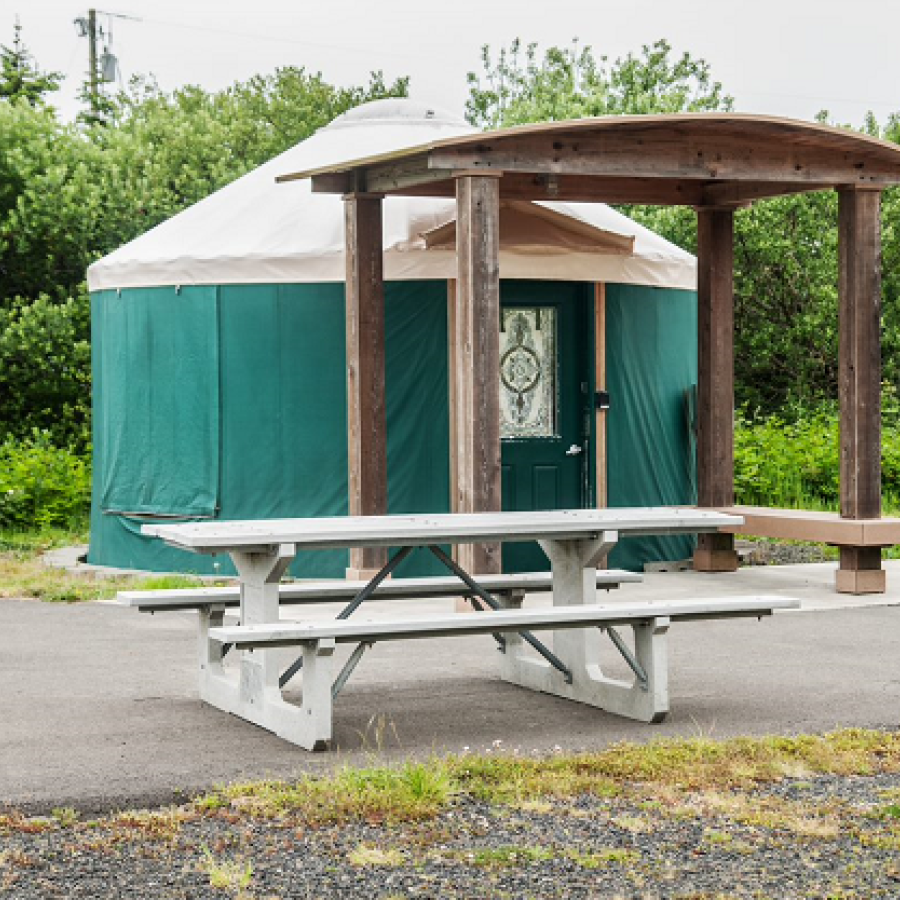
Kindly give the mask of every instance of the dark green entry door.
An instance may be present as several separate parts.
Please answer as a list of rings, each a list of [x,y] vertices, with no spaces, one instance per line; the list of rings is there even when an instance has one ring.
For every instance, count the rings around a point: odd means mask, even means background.
[[[503,510],[515,511],[581,508],[589,504],[592,461],[590,400],[593,396],[589,366],[591,334],[587,291],[583,285],[560,283],[504,282],[501,289],[501,324],[500,375],[502,490]],[[503,566],[505,571],[534,571],[548,568],[546,557],[535,543],[519,544],[503,544]]]

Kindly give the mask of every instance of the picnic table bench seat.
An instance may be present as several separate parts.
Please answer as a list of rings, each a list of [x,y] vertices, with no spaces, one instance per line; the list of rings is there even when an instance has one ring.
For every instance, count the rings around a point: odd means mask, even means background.
[[[300,646],[303,672],[302,715],[291,715],[298,708],[279,697],[268,704],[263,725],[308,749],[325,749],[332,736],[333,701],[368,648],[378,641],[488,634],[502,635],[501,677],[532,688],[592,704],[627,717],[650,722],[661,722],[669,710],[666,634],[672,621],[769,616],[776,610],[796,608],[800,604],[793,598],[766,595],[671,602],[652,602],[559,606],[523,610],[515,598],[509,599],[502,610],[439,616],[339,620],[311,623],[286,622],[211,627],[208,631],[210,659],[215,664],[219,648],[231,645],[244,649]],[[596,664],[568,669],[563,664],[522,655],[523,641],[532,631],[580,629],[598,627],[607,634],[635,676],[631,683],[607,677]],[[359,644],[336,678],[332,672],[332,659],[336,644]],[[630,626],[634,632],[633,651],[623,639],[615,626]],[[254,721],[258,711],[239,704],[235,712]]]
[[[238,585],[219,587],[205,587],[135,591],[120,591],[117,595],[118,602],[145,612],[203,609],[215,606],[230,608],[240,606],[240,589]],[[377,586],[370,599],[385,600],[466,596],[468,590],[456,576],[430,577],[389,579]],[[353,600],[366,586],[367,582],[335,579],[326,581],[283,583],[279,585],[279,604],[286,605],[327,603]],[[488,592],[499,595],[514,593],[534,593],[552,590],[551,572],[530,572],[478,576],[479,584]],[[619,569],[599,569],[596,574],[597,588],[613,589],[624,583],[641,582],[641,574]]]

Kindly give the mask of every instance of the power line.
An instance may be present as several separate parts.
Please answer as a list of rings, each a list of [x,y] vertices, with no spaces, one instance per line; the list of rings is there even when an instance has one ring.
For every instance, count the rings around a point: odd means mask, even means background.
[[[315,49],[355,53],[371,53],[373,48],[370,44],[365,47],[352,46],[346,44],[338,45],[298,40],[292,38],[212,27],[204,25],[195,25],[145,17],[141,21],[151,24],[161,25],[169,28],[209,33],[260,41]],[[406,54],[389,51],[381,51],[380,55],[399,59],[416,60],[423,60],[423,55]]]

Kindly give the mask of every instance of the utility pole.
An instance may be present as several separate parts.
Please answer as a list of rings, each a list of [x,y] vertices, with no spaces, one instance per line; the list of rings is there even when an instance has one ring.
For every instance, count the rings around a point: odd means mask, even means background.
[[[89,43],[89,100],[92,114],[96,116],[99,110],[97,59],[97,40],[96,9],[90,8],[88,14],[87,35]]]
[[[87,37],[89,48],[89,69],[87,83],[88,100],[92,116],[96,118],[100,115],[100,83],[116,82],[118,71],[118,62],[112,51],[112,19],[142,21],[136,17],[90,8],[86,17],[79,17],[74,20],[76,30],[80,37]],[[106,28],[98,24],[98,13],[107,17]],[[102,59],[98,53],[98,41],[103,41]]]

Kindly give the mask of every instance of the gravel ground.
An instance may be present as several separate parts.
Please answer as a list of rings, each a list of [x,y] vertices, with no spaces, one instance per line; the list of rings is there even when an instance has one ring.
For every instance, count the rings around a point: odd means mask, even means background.
[[[28,900],[58,898],[237,898],[251,900],[339,898],[557,898],[855,898],[900,897],[900,774],[861,777],[795,779],[750,792],[685,793],[665,791],[650,795],[636,788],[612,799],[585,797],[572,801],[493,807],[465,799],[428,822],[392,826],[364,823],[309,829],[299,819],[255,820],[233,807],[201,814],[189,809],[124,814],[93,822],[67,822],[63,811],[54,819],[23,819],[0,829],[0,896]]]
[[[837,558],[836,549],[822,544],[755,539],[738,542],[746,551],[742,561],[744,565],[791,565],[823,562]]]

